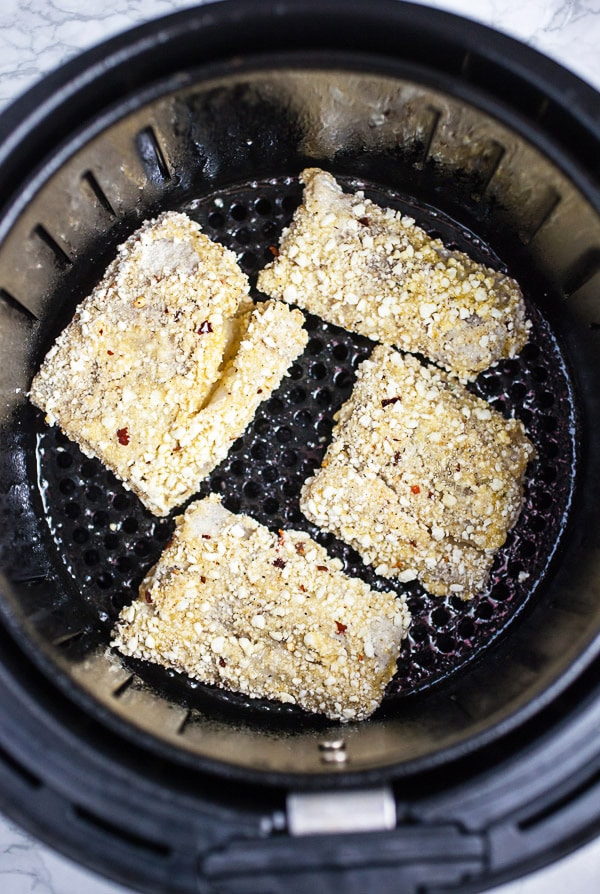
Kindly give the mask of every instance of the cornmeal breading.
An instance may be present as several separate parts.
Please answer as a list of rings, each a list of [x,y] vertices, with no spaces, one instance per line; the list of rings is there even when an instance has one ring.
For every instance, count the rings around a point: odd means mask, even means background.
[[[283,231],[278,257],[259,274],[258,287],[268,295],[293,303],[335,324],[406,351],[421,353],[467,381],[501,358],[515,356],[527,341],[529,325],[520,288],[512,278],[477,263],[463,253],[445,248],[440,239],[431,239],[413,220],[391,209],[384,209],[364,197],[364,193],[345,194],[331,175],[318,169],[305,169],[300,178],[305,185],[303,203],[297,210],[290,227]]]
[[[303,486],[300,507],[309,520],[356,547],[364,561],[376,566],[377,573],[405,581],[417,578],[435,595],[453,593],[468,599],[484,588],[495,554],[519,516],[523,498],[523,475],[534,450],[518,420],[507,420],[445,373],[384,346],[376,346],[370,358],[361,364],[351,398],[339,410],[332,440],[320,470]]]
[[[288,530],[277,535],[247,516],[231,514],[214,495],[192,504],[178,520],[174,538],[141,585],[138,601],[123,609],[114,632],[113,645],[124,654],[155,662],[206,682],[254,697],[264,697],[300,706],[342,721],[365,719],[379,706],[385,687],[395,672],[400,646],[411,619],[405,601],[391,592],[374,592],[363,581],[345,576],[341,564],[303,532]]]
[[[168,212],[142,226],[120,248],[116,259],[50,350],[32,384],[30,399],[45,412],[48,423],[55,423],[89,455],[98,456],[156,515],[164,515],[195,492],[202,478],[224,458],[232,441],[240,435],[252,418],[259,402],[269,396],[306,343],[302,314],[274,301],[256,307],[248,297],[249,285],[232,252],[209,240],[185,214]]]

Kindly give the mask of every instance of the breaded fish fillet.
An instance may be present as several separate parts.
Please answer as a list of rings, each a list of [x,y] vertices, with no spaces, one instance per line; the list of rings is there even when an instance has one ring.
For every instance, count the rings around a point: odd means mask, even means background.
[[[451,593],[468,599],[484,588],[493,559],[519,515],[523,499],[523,475],[534,450],[518,420],[504,418],[481,399],[471,394],[456,380],[436,368],[423,366],[416,359],[379,345],[361,365],[351,397],[338,412],[332,441],[320,469],[303,487],[300,506],[307,518],[355,547],[365,562],[376,566],[377,573],[405,581],[417,578],[436,596]]]
[[[391,592],[374,592],[363,582],[343,574],[340,561],[333,558],[304,532],[289,530],[275,534],[248,516],[231,514],[214,495],[194,503],[179,518],[173,539],[141,585],[139,599],[122,610],[114,632],[113,645],[124,654],[162,664],[207,683],[255,697],[279,700],[344,721],[366,719],[379,706],[385,688],[395,671],[400,648],[411,618],[404,599]]]
[[[201,480],[224,458],[232,441],[241,435],[262,400],[268,398],[306,343],[302,314],[272,300],[256,307],[248,297],[249,285],[232,252],[209,240],[185,214],[169,212],[143,224],[120,248],[117,257],[50,350],[32,384],[29,399],[46,413],[47,422],[57,425],[89,455],[96,456],[157,515],[165,515],[197,490]]]
[[[334,324],[405,351],[422,354],[467,381],[500,359],[516,355],[527,341],[529,325],[520,288],[512,278],[476,262],[462,252],[446,248],[439,239],[432,239],[411,218],[391,209],[385,209],[365,198],[363,193],[345,194],[332,176],[320,169],[305,169],[300,177],[305,186],[303,201],[281,239],[278,256],[259,274],[258,287],[267,295],[292,303]]]

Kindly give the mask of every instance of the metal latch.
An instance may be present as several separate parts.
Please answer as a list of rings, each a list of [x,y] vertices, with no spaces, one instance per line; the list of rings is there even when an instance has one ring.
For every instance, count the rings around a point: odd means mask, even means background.
[[[391,789],[387,786],[357,790],[290,793],[287,797],[287,826],[290,835],[295,836],[390,830],[396,828],[396,803]]]

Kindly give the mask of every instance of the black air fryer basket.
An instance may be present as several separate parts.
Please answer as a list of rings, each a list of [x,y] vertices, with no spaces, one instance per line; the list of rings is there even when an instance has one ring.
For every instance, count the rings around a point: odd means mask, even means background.
[[[600,98],[589,87],[530,49],[482,27],[442,13],[389,0],[370,2],[234,0],[193,9],[137,29],[82,56],[29,92],[0,119],[0,343],[2,347],[0,484],[2,576],[0,606],[0,804],[7,813],[55,847],[117,880],[146,891],[263,894],[282,891],[475,891],[553,859],[595,834],[600,829],[600,516]],[[86,458],[27,402],[27,389],[43,355],[124,240],[144,220],[165,209],[185,210],[213,237],[234,250],[253,285],[301,198],[298,173],[307,165],[325,167],[345,186],[410,214],[433,235],[520,280],[534,327],[521,355],[481,374],[473,388],[503,414],[522,419],[538,453],[528,472],[524,512],[496,560],[488,589],[471,602],[430,597],[416,583],[402,584],[414,621],[382,708],[367,723],[338,725],[285,706],[225,693],[142,663],[121,659],[108,648],[111,626],[172,534],[173,519],[156,519],[97,462]],[[299,488],[322,460],[337,409],[350,393],[357,367],[373,343],[307,315],[309,344],[288,376],[200,491],[221,493],[227,508],[246,512],[271,528],[302,527],[343,559],[349,571],[382,586],[351,550],[310,526],[298,509]]]

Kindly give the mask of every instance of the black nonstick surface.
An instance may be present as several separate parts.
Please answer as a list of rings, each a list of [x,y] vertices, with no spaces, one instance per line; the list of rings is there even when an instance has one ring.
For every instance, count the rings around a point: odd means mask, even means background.
[[[481,374],[471,388],[505,416],[521,418],[538,452],[527,472],[524,507],[518,522],[495,560],[488,588],[471,601],[430,596],[417,582],[392,584],[398,593],[406,593],[414,621],[383,705],[389,708],[398,696],[411,695],[464,668],[493,640],[502,634],[538,591],[562,537],[575,483],[577,430],[574,390],[561,346],[550,323],[538,310],[540,283],[529,282],[516,257],[499,258],[480,238],[438,210],[358,180],[340,178],[347,189],[363,188],[371,199],[409,214],[433,236],[483,262],[518,277],[525,292],[532,326],[530,341],[518,358],[504,361]],[[253,422],[232,447],[227,458],[200,487],[199,495],[218,492],[229,510],[247,513],[272,529],[303,528],[343,561],[347,572],[362,578],[375,588],[390,589],[390,581],[376,576],[351,548],[307,522],[297,505],[301,486],[321,462],[331,435],[334,414],[351,393],[357,365],[369,355],[374,343],[307,314],[308,346],[276,393],[260,407]],[[71,657],[86,653],[92,643],[107,642],[120,607],[135,599],[140,580],[160,554],[173,529],[173,519],[157,519],[97,461],[88,458],[55,428],[49,429],[35,410],[39,483],[49,528],[74,589],[87,604],[96,620],[57,638],[64,652]],[[259,269],[272,259],[281,232],[301,199],[301,185],[295,176],[248,182],[186,203],[184,208],[211,237],[235,251],[253,286]],[[267,712],[271,720],[294,720],[300,710],[231,694],[136,660],[129,664],[142,680],[180,704],[211,706],[214,710]]]

